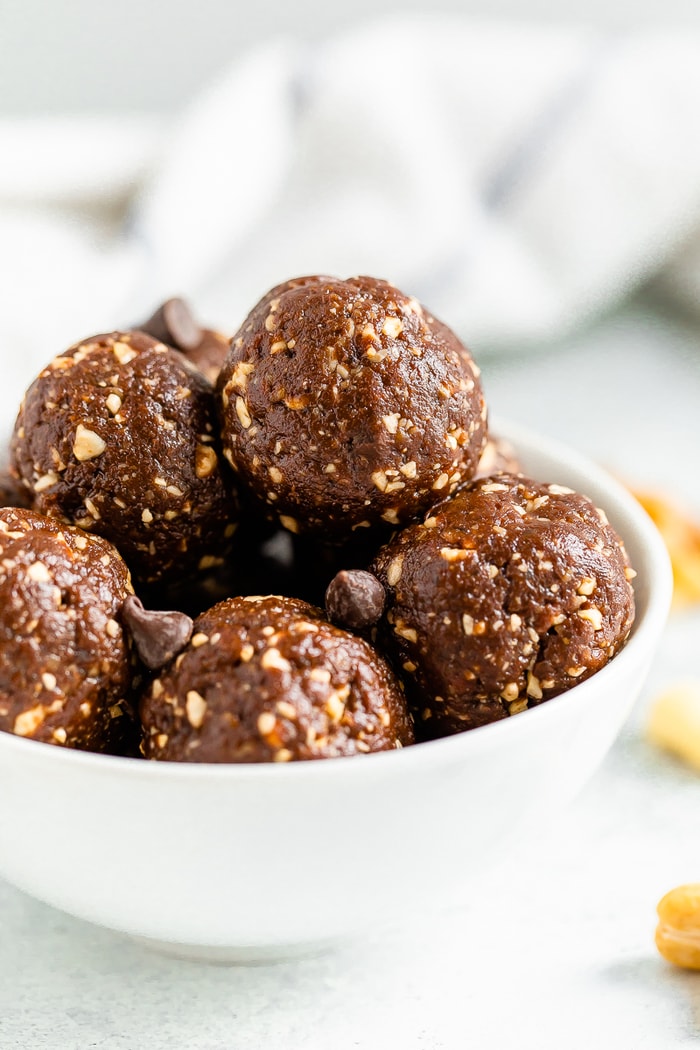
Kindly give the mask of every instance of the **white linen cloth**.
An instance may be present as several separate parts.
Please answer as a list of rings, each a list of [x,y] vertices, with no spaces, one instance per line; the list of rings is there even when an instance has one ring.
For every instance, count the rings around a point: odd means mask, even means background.
[[[529,348],[567,333],[657,274],[694,303],[700,281],[700,136],[696,134],[700,92],[700,38],[687,33],[641,31],[619,36],[592,31],[434,16],[393,16],[314,45],[273,40],[223,72],[183,113],[174,117],[77,118],[0,121],[0,415],[6,427],[25,384],[48,359],[82,336],[135,322],[171,294],[186,294],[206,321],[232,331],[259,296],[273,283],[304,272],[383,275],[430,305],[480,354],[492,347]]]

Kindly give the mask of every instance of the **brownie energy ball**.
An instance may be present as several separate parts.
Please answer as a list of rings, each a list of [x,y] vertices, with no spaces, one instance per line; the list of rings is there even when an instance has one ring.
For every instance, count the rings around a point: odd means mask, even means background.
[[[0,514],[0,730],[73,748],[101,751],[117,748],[132,728],[132,713],[128,698],[133,675],[129,649],[120,621],[120,609],[132,590],[127,566],[108,542],[27,510],[1,509]]]
[[[381,551],[372,568],[387,590],[387,610],[379,631],[383,643],[414,686],[408,690],[424,736],[439,736],[478,726],[521,711],[557,695],[596,672],[614,656],[626,641],[634,618],[633,573],[620,537],[588,498],[559,485],[538,483],[518,475],[499,474],[472,483],[432,510],[422,523],[403,530]]]
[[[220,468],[211,388],[205,378],[178,353],[141,332],[117,333],[87,339],[53,360],[28,390],[15,427],[13,453],[15,466],[39,511],[98,534],[114,542],[139,581],[147,583],[205,568],[220,560],[236,509],[232,496],[227,493]]]
[[[278,762],[336,757],[397,748],[414,740],[402,690],[386,662],[364,641],[324,621],[319,610],[299,600],[276,597],[249,597],[226,600],[196,619],[189,646],[153,682],[141,705],[146,758],[198,762]]]
[[[356,530],[401,525],[411,521],[475,474],[486,436],[486,410],[477,367],[457,337],[416,302],[386,282],[363,276],[346,280],[309,276],[276,287],[254,308],[235,337],[218,383],[224,452],[246,487],[286,529],[342,543]]]

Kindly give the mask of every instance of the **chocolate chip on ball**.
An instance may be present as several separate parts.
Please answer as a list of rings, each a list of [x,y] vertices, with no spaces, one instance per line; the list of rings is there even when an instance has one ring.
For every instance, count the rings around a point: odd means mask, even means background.
[[[129,647],[120,618],[121,607],[132,591],[128,569],[114,548],[105,541],[27,510],[1,509],[0,514],[0,729],[24,737],[79,749],[102,751],[118,750],[133,731],[133,714],[129,699],[133,673]]]
[[[380,630],[381,643],[404,673],[422,736],[439,736],[478,726],[514,714],[558,695],[602,668],[624,646],[634,619],[634,598],[630,580],[634,576],[623,543],[603,513],[588,498],[558,484],[543,484],[518,475],[499,474],[473,482],[432,510],[423,521],[402,531],[382,550],[371,568],[387,590],[387,608]]]
[[[333,579],[328,586],[325,597],[326,612],[329,620],[337,625],[355,630],[370,627],[377,623],[383,613],[386,597],[384,589],[379,580],[369,572],[362,570],[342,570]]]
[[[193,622],[189,616],[176,610],[172,611],[146,610],[139,598],[132,594],[122,605],[122,620],[129,632],[141,662],[151,670],[157,670],[163,667],[183,649],[192,636]]]
[[[211,382],[215,383],[228,354],[231,338],[215,330],[201,327],[194,316],[188,304],[182,298],[171,298],[162,304],[148,320],[137,326],[142,331],[183,353]]]
[[[115,544],[140,582],[149,583],[211,566],[222,560],[237,508],[222,475],[211,388],[205,378],[178,353],[141,332],[115,333],[85,340],[53,360],[30,387],[18,416],[13,441],[14,466],[33,496],[36,510],[105,537]]]
[[[276,597],[251,597],[226,600],[196,619],[190,644],[153,682],[141,705],[145,757],[153,759],[200,762],[283,762],[354,755],[397,748],[413,741],[412,727],[399,683],[385,661],[363,640],[327,623],[319,610],[299,600]]]
[[[416,519],[421,513],[474,476],[484,443],[486,411],[477,367],[465,347],[447,327],[434,319],[420,304],[386,282],[363,276],[346,280],[310,276],[276,287],[254,308],[235,337],[218,382],[224,451],[245,488],[288,530],[341,543],[358,530],[395,527]]]

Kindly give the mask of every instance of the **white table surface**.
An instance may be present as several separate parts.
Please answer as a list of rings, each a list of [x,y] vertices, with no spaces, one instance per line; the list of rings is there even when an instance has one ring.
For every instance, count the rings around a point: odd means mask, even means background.
[[[671,620],[644,694],[616,746],[576,804],[474,885],[465,885],[463,908],[430,918],[406,914],[405,925],[320,957],[261,967],[217,967],[160,957],[123,938],[65,916],[0,883],[0,1049],[5,1050],[185,1050],[352,1050],[461,1050],[469,1046],[484,1050],[670,1050],[696,1044],[700,1033],[700,977],[676,971],[657,956],[653,943],[656,900],[676,883],[700,880],[700,778],[650,747],[643,739],[644,714],[655,691],[676,679],[696,674],[700,632],[700,612]],[[569,441],[635,483],[666,487],[700,512],[700,335],[642,306],[598,325],[554,354],[483,361],[490,404],[501,414]]]

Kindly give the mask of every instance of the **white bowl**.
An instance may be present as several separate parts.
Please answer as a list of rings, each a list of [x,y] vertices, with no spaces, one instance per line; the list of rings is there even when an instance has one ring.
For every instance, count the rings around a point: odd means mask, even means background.
[[[505,721],[401,751],[318,762],[229,766],[155,763],[75,752],[0,733],[0,874],[26,892],[75,916],[196,956],[263,959],[311,949],[357,933],[371,925],[411,914],[438,891],[442,904],[462,895],[471,875],[522,831],[525,820],[541,821],[576,794],[613,742],[643,683],[668,613],[671,591],[670,563],[658,532],[639,505],[618,483],[574,451],[502,423],[496,429],[515,444],[526,472],[543,481],[566,484],[589,495],[606,513],[623,537],[636,570],[637,619],[627,646],[608,666],[564,695]]]

